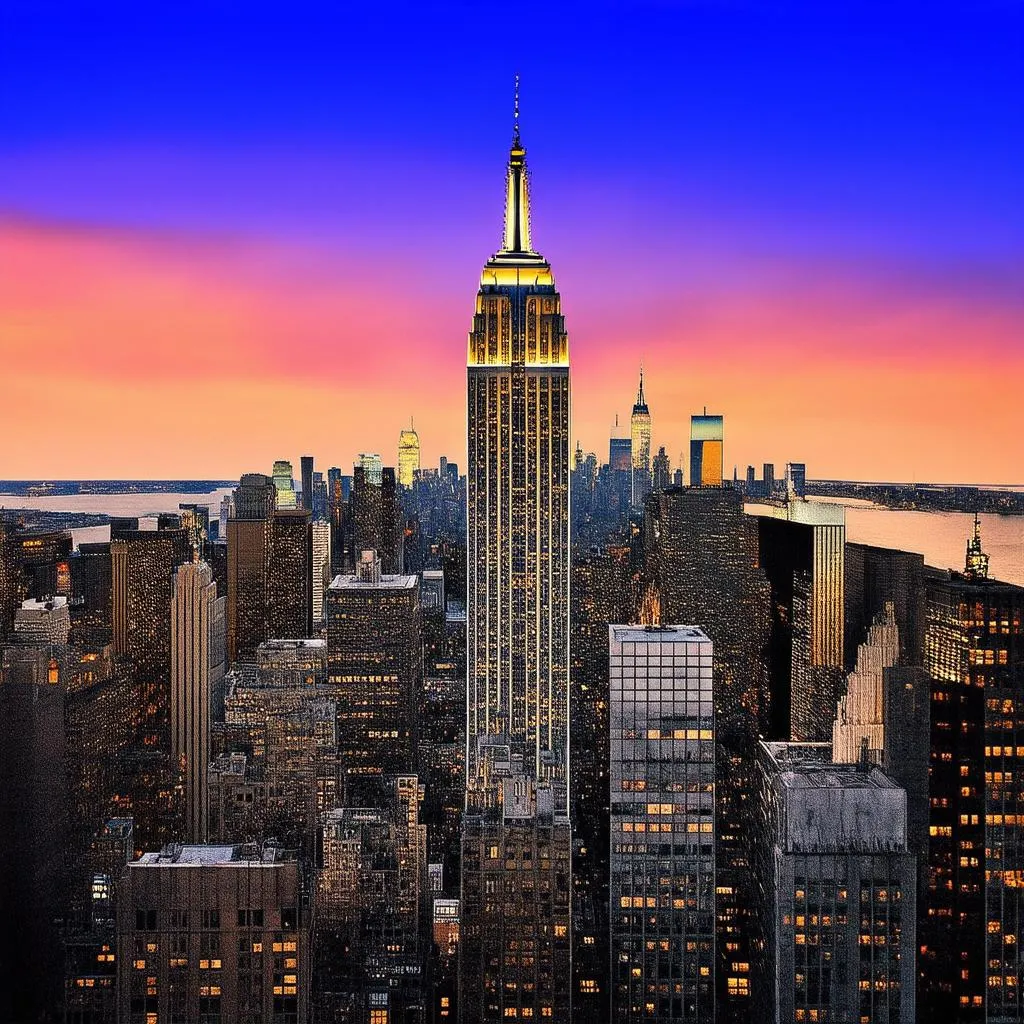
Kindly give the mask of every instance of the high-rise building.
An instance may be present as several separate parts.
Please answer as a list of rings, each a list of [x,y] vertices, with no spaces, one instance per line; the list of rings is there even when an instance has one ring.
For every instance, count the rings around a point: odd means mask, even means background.
[[[380,779],[407,773],[415,768],[417,733],[417,711],[423,671],[420,603],[417,577],[382,574],[380,560],[373,551],[363,551],[354,576],[338,576],[328,590],[328,679],[338,699],[339,757],[349,803],[378,799]]]
[[[180,528],[186,531],[190,546],[199,552],[201,557],[205,557],[206,546],[210,539],[210,507],[204,504],[194,503],[180,503],[178,512]]]
[[[395,470],[391,467],[380,467],[375,473],[364,466],[356,465],[349,499],[348,540],[349,551],[346,560],[353,572],[361,551],[374,550],[379,554],[385,574],[401,575],[404,567],[404,519],[396,488]]]
[[[643,371],[641,366],[638,394],[632,410],[631,421],[632,501],[633,508],[641,507],[651,488],[651,416],[645,399],[643,385]]]
[[[55,649],[46,643],[0,647],[0,898],[7,935],[4,953],[0,957],[0,1020],[15,1022],[57,1019],[60,1013],[61,943],[57,924],[65,908],[66,888],[65,853],[68,839],[65,722],[65,687]]]
[[[207,767],[210,760],[210,728],[212,693],[223,677],[225,656],[225,598],[218,598],[211,568],[206,562],[194,561],[180,566],[175,574],[171,604],[171,751],[183,768],[185,780],[185,811],[187,838],[194,842],[205,842],[207,838]]]
[[[143,744],[168,753],[170,740],[171,599],[175,573],[179,565],[191,559],[191,551],[185,530],[174,529],[162,531],[125,531],[111,542],[113,597],[113,643],[115,656],[127,658],[148,710],[143,730]]]
[[[899,636],[899,665],[918,666],[923,665],[926,611],[923,556],[917,553],[847,542],[845,546],[844,611],[845,662],[847,669],[852,669],[856,661],[858,645],[864,641],[872,624],[885,611],[886,604],[891,604]]]
[[[915,1021],[915,980],[916,864],[906,840],[906,793],[879,768],[868,764],[833,764],[829,744],[761,743],[752,824],[760,935],[751,964],[746,964],[736,983],[752,989],[752,1019],[777,1024],[799,1021],[860,1021],[911,1024]]]
[[[318,628],[324,623],[326,616],[326,593],[331,581],[330,565],[331,523],[324,519],[314,519],[312,526],[312,613],[314,628]]]
[[[724,421],[721,415],[708,415],[705,410],[704,414],[691,416],[690,447],[690,486],[695,487],[721,487],[723,482],[724,436]]]
[[[314,457],[309,455],[304,455],[300,457],[301,477],[301,507],[308,511],[313,512],[313,477]]]
[[[749,1020],[750,998],[737,965],[750,963],[752,880],[749,867],[749,831],[744,820],[753,778],[757,739],[769,717],[767,658],[770,633],[770,588],[759,565],[756,526],[744,512],[743,497],[736,489],[691,487],[668,490],[652,496],[645,508],[643,535],[644,573],[659,603],[661,621],[698,622],[712,642],[715,710],[717,827],[716,836],[717,915],[717,1010],[720,1022]]]
[[[774,463],[763,463],[763,484],[765,496],[770,497],[772,496],[775,488]]]
[[[1020,784],[1024,743],[1024,588],[973,574],[970,548],[964,574],[926,568],[927,628],[925,638],[925,667],[931,678],[931,738],[928,890],[921,931],[922,1014],[961,1021],[1019,1021],[1024,1010],[1020,988],[1024,958],[1024,788]]]
[[[318,1019],[365,1021],[424,1021],[426,929],[423,917],[426,905],[426,827],[418,818],[423,789],[415,775],[399,776],[374,808],[338,807],[325,814],[322,826],[322,866],[317,879],[317,1000],[315,1009]]]
[[[864,760],[877,764],[883,763],[886,744],[884,710],[885,694],[885,671],[896,666],[899,655],[899,631],[895,622],[893,606],[890,601],[869,631],[865,642],[860,645],[855,669],[846,678],[846,692],[840,696],[833,728],[833,760],[839,763],[852,763]]]
[[[665,446],[660,446],[653,460],[653,490],[663,490],[672,485],[671,470],[669,459],[666,453]]]
[[[227,608],[228,657],[230,662],[254,660],[257,645],[267,638],[266,619],[266,594],[269,557],[270,529],[269,522],[275,507],[276,488],[272,479],[266,475],[250,473],[242,476],[233,498],[233,513],[227,524],[228,567]]]
[[[276,493],[275,498],[276,509],[290,510],[298,507],[292,472],[292,464],[286,460],[279,460],[274,463],[273,470],[273,481]]]
[[[610,488],[609,502],[614,508],[624,510],[629,507],[632,497],[632,471],[633,461],[631,436],[625,436],[624,430],[620,425],[617,413],[609,439],[609,454],[608,467]]]
[[[117,1019],[125,1024],[150,1024],[153,1020],[182,1021],[245,1020],[256,1024],[306,1021],[310,1002],[311,949],[308,898],[300,862],[274,846],[242,846],[171,845],[128,864],[119,886],[117,906]]]
[[[766,506],[758,514],[760,562],[771,584],[773,622],[770,658],[772,699],[769,735],[782,740],[821,741],[831,739],[834,714],[844,669],[845,512],[842,506],[796,500],[781,506]]]
[[[505,226],[502,247],[484,266],[468,345],[468,576],[467,795],[463,837],[459,1010],[463,1021],[507,1020],[510,1016],[567,1019],[571,1000],[569,894],[571,873],[568,807],[569,669],[569,344],[550,265],[531,245],[526,153],[519,135],[517,96],[515,129],[507,169]]]
[[[15,612],[14,625],[14,634],[16,642],[66,645],[69,640],[71,623],[67,598],[63,597],[54,597],[47,600],[26,599]]]
[[[610,901],[611,947],[610,980],[613,1021],[715,1021],[715,746],[711,640],[696,626],[610,626],[609,630],[610,795],[611,804]]]
[[[420,469],[420,443],[418,435],[411,422],[410,427],[402,430],[399,437],[398,450],[398,481],[401,486],[408,488],[413,486],[415,475]]]
[[[785,478],[788,494],[792,497],[804,498],[806,495],[806,468],[804,463],[790,462],[786,464],[785,473]]]
[[[289,510],[277,509],[270,519],[270,541],[266,591],[267,639],[290,638],[307,638],[312,635],[313,619],[313,531],[311,514],[304,509],[293,508]]]
[[[366,477],[366,482],[373,486],[380,486],[382,482],[383,464],[382,458],[379,454],[371,453],[360,453],[355,464],[355,468],[361,468]]]

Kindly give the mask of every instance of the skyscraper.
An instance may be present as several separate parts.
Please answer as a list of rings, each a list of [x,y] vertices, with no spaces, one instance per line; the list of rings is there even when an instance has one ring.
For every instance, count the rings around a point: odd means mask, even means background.
[[[631,423],[632,495],[631,499],[633,507],[640,507],[651,488],[651,418],[644,394],[643,383],[643,371],[641,366],[638,394],[632,410]]]
[[[568,762],[569,507],[569,371],[568,340],[550,266],[531,245],[526,152],[519,135],[517,95],[515,126],[507,171],[503,246],[484,266],[468,345],[468,568],[467,797],[463,841],[463,908],[460,956],[460,1012],[464,1021],[503,1020],[511,1016],[567,1019],[570,997]]]
[[[113,597],[113,638],[115,655],[129,659],[147,709],[143,740],[146,745],[168,752],[170,736],[171,598],[176,568],[189,558],[190,550],[187,536],[184,530],[140,531],[123,532],[111,542]]]
[[[398,481],[400,485],[407,488],[412,487],[414,481],[415,473],[420,470],[420,444],[418,435],[411,422],[410,427],[402,430],[399,437],[398,452]]]
[[[610,760],[611,846],[610,854],[611,992],[613,1022],[715,1021],[715,747],[711,640],[696,626],[609,626],[611,756]]]
[[[1020,784],[1024,747],[1024,588],[973,574],[980,544],[968,548],[964,574],[926,568],[927,627],[925,637],[925,667],[931,677],[931,736],[928,892],[921,937],[922,1010],[944,1020],[1018,1022],[1024,1008],[1020,988],[1024,918],[1024,788]]]
[[[845,514],[842,506],[798,500],[767,508],[758,515],[760,562],[771,584],[773,621],[771,652],[772,720],[769,732],[774,738],[798,741],[822,741],[830,739],[844,663]]]
[[[349,802],[377,801],[381,778],[411,772],[415,766],[418,703],[423,671],[419,588],[416,576],[385,575],[375,551],[362,551],[355,576],[338,576],[328,590],[328,647],[329,681],[338,699],[338,750]]]
[[[309,1003],[311,958],[308,883],[303,880],[303,864],[292,855],[267,843],[262,849],[253,844],[230,846],[169,845],[159,852],[149,852],[127,866],[119,886],[117,913],[117,1020],[132,1024],[169,1020],[193,1021],[244,1020],[257,1024],[306,1021]]]
[[[326,614],[326,591],[331,582],[330,567],[331,523],[325,519],[314,519],[312,526],[312,610],[314,628],[318,628],[323,624]]]
[[[227,524],[228,557],[227,620],[228,655],[230,662],[254,660],[257,646],[267,638],[265,597],[269,551],[269,521],[275,506],[276,489],[271,478],[261,474],[244,474],[234,494],[232,514]]]
[[[194,561],[180,566],[175,574],[171,607],[171,751],[185,770],[185,815],[188,838],[194,842],[205,842],[207,838],[207,767],[210,760],[210,725],[211,693],[224,674],[225,641],[224,598],[218,598],[211,568],[205,562]]]
[[[274,463],[273,472],[273,480],[276,491],[276,507],[280,509],[294,509],[299,506],[296,497],[292,472],[292,464],[286,460],[279,460]]]
[[[723,452],[724,424],[723,417],[719,415],[708,415],[705,410],[704,414],[691,416],[690,463],[690,485],[694,487],[721,487],[723,482]]]
[[[752,798],[754,805],[753,847],[759,892],[756,911],[762,932],[749,968],[754,1013],[746,1019],[781,1024],[796,1021],[860,1021],[911,1024],[915,1021],[915,943],[916,871],[914,857],[907,849],[906,793],[883,772],[870,764],[832,764],[828,744],[760,743],[759,784]]]
[[[314,460],[313,456],[308,455],[304,455],[300,457],[301,475],[301,507],[311,512],[313,511],[313,472]]]

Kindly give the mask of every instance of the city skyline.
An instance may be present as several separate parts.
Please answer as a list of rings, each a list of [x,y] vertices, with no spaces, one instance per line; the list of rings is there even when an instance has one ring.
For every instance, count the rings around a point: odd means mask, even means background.
[[[1,115],[10,150],[0,173],[0,324],[11,389],[0,420],[10,441],[8,477],[235,476],[269,452],[312,452],[322,464],[344,464],[353,447],[394,454],[400,429],[415,418],[425,465],[462,453],[461,427],[446,414],[459,400],[464,281],[475,271],[481,239],[497,235],[492,220],[513,72],[520,70],[542,228],[536,244],[557,259],[575,339],[574,437],[589,451],[603,451],[615,415],[627,418],[642,358],[653,439],[677,466],[688,439],[688,416],[706,406],[726,416],[725,469],[802,459],[813,477],[1013,483],[1024,451],[1013,427],[1014,385],[1024,364],[1017,274],[1021,237],[1012,170],[1020,149],[1008,132],[1014,95],[1008,46],[1020,13],[992,8],[965,15],[940,4],[922,21],[907,4],[886,16],[887,39],[875,38],[873,8],[811,16],[799,4],[772,17],[740,3],[744,24],[718,10],[645,8],[620,19],[601,9],[585,27],[563,74],[547,75],[535,56],[516,53],[517,67],[441,66],[468,37],[413,17],[393,45],[409,60],[389,79],[351,44],[344,65],[321,58],[314,15],[273,43],[270,24],[254,16],[225,62],[254,95],[179,52],[196,24],[187,11],[155,37],[146,20],[92,27],[96,62],[115,47],[110,71],[80,83],[71,12],[63,32],[40,34],[32,10],[15,13],[28,45],[1,72],[23,102]],[[972,444],[946,409],[984,401],[996,446]],[[638,43],[686,28],[677,76],[663,41],[649,40],[655,60],[642,67]],[[197,57],[238,28],[223,16],[210,16]],[[444,232],[446,260],[424,261],[422,244]],[[18,85],[33,59],[48,73],[35,92]],[[217,398],[218,422],[181,413]],[[732,76],[741,67],[765,81],[739,90]],[[88,422],[90,446],[68,445],[68,433]],[[375,36],[382,28],[368,14],[350,30]],[[118,74],[138,84],[137,96],[117,90]],[[385,416],[370,392],[389,390]],[[260,65],[273,52],[280,78]]]

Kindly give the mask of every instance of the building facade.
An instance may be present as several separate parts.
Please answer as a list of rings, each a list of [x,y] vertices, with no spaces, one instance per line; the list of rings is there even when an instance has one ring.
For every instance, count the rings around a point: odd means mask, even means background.
[[[611,798],[610,903],[611,952],[609,970],[613,1021],[715,1021],[715,746],[711,640],[696,626],[610,626],[609,633],[610,794]]]
[[[225,669],[225,637],[224,598],[218,598],[211,568],[204,562],[193,561],[180,566],[175,575],[171,607],[171,750],[184,770],[186,835],[190,841],[200,843],[207,841],[207,770],[210,759],[210,728],[212,693],[223,677]]]
[[[514,1015],[566,1020],[570,1003],[570,836],[568,812],[569,702],[569,345],[550,264],[532,248],[526,154],[519,135],[517,98],[515,129],[507,167],[505,225],[502,247],[483,267],[468,348],[468,513],[466,806],[463,837],[459,1011],[463,1022],[502,1020]]]

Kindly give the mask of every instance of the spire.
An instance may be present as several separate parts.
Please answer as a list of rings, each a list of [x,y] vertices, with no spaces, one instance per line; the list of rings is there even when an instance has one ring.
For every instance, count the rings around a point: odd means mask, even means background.
[[[633,407],[633,416],[639,415],[648,414],[649,412],[644,396],[643,381],[643,367],[641,361],[638,393],[636,402]]]
[[[526,152],[521,141],[519,123],[519,75],[515,77],[513,136],[507,172],[506,205],[504,235],[501,253],[520,253],[533,254],[530,235],[529,194],[525,156]]]
[[[976,578],[987,578],[989,567],[989,555],[983,551],[981,542],[980,517],[976,510],[974,519],[973,534],[967,545],[964,574],[969,577]]]

